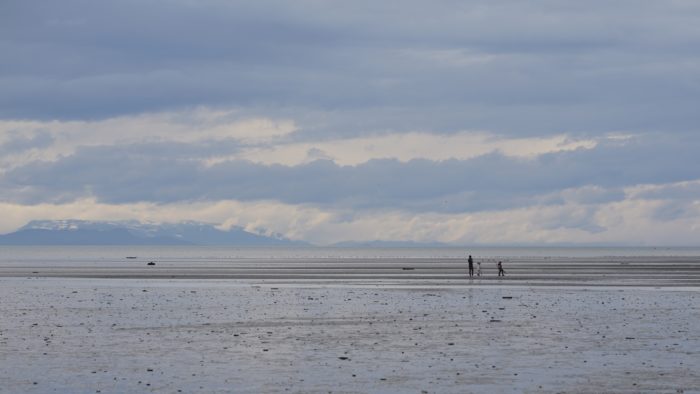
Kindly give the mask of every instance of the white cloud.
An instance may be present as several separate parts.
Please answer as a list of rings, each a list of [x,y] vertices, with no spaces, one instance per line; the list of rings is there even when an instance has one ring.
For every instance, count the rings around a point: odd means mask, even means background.
[[[0,225],[0,234],[13,231],[32,220],[58,220],[67,219],[90,220],[138,220],[143,222],[166,223],[191,220],[217,224],[219,228],[227,229],[233,226],[240,226],[251,232],[256,232],[263,227],[270,233],[282,233],[291,239],[303,239],[308,231],[320,223],[330,220],[332,214],[310,207],[266,201],[244,202],[228,200],[213,202],[167,204],[142,203],[124,204],[110,204],[100,203],[93,199],[89,198],[63,204],[48,204],[24,205],[0,202],[0,215],[4,218]]]
[[[696,245],[700,235],[700,203],[691,204],[695,215],[660,222],[654,219],[654,211],[663,203],[649,200],[628,200],[601,204],[593,206],[574,203],[486,212],[455,214],[434,213],[414,214],[400,211],[352,212],[267,201],[245,202],[227,200],[215,202],[164,204],[143,203],[114,205],[98,203],[94,200],[88,199],[66,204],[23,205],[0,203],[0,212],[4,219],[0,228],[0,232],[11,232],[32,219],[135,220],[154,222],[172,222],[192,220],[218,224],[221,229],[237,225],[255,233],[264,228],[269,233],[280,233],[292,239],[304,240],[323,245],[346,240],[368,241],[375,240],[409,240],[421,242],[439,241],[456,244],[522,244],[585,243],[644,245]]]
[[[452,159],[468,159],[494,152],[499,152],[507,156],[528,158],[547,153],[579,149],[593,149],[598,143],[591,139],[572,139],[566,135],[526,138],[502,138],[487,132],[478,132],[464,131],[448,135],[440,135],[423,132],[399,133],[366,137],[341,139],[319,142],[285,143],[244,149],[235,156],[212,158],[210,164],[232,159],[240,158],[263,164],[271,164],[296,165],[315,160],[321,152],[323,157],[331,160],[340,165],[358,165],[373,159],[383,159],[390,158],[405,162],[415,159],[426,159],[436,161]]]
[[[373,159],[393,158],[405,162],[414,159],[442,160],[457,159],[463,160],[494,152],[513,157],[530,158],[546,153],[579,149],[592,149],[598,144],[596,139],[573,139],[565,134],[544,137],[514,138],[501,137],[485,131],[464,131],[446,135],[421,132],[397,133],[319,141],[293,142],[287,137],[298,129],[294,120],[257,117],[246,117],[234,110],[217,110],[203,107],[191,110],[125,116],[95,121],[0,121],[0,144],[19,134],[27,136],[43,133],[51,136],[52,144],[14,153],[8,151],[0,161],[0,169],[5,170],[37,160],[54,160],[60,156],[70,155],[80,146],[114,145],[138,143],[194,143],[208,141],[233,141],[240,144],[238,151],[227,154],[202,152],[203,157],[192,157],[210,165],[225,161],[242,159],[261,164],[297,165],[323,158],[341,165],[358,165]]]
[[[9,153],[0,161],[0,165],[4,170],[36,160],[52,160],[61,155],[69,155],[81,146],[112,145],[145,142],[172,142],[191,143],[201,141],[235,140],[245,144],[260,143],[280,138],[297,130],[295,123],[287,119],[273,119],[261,117],[246,117],[233,110],[218,110],[202,107],[197,109],[174,112],[162,112],[118,117],[94,121],[42,121],[0,120],[0,144],[18,134],[31,135],[41,132],[50,134],[54,140],[52,146],[16,154]]]

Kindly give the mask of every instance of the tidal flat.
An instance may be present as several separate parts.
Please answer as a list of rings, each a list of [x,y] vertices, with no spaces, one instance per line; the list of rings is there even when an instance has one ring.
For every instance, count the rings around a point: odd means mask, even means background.
[[[297,279],[288,277],[253,279],[180,279],[14,276],[0,277],[0,392],[70,393],[185,392],[405,393],[526,392],[694,392],[700,391],[700,293],[697,286],[613,285],[532,285],[517,282],[456,279]]]

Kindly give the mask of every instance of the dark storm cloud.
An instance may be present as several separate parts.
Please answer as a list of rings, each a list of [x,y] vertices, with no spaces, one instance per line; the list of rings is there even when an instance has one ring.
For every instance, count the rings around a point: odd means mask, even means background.
[[[203,105],[233,107],[270,116],[288,116],[301,120],[302,132],[344,135],[387,130],[446,132],[465,129],[484,129],[505,134],[544,134],[566,132],[597,134],[612,131],[695,131],[700,103],[700,80],[698,76],[700,7],[694,2],[617,1],[557,2],[487,1],[327,2],[305,1],[211,1],[31,2],[11,1],[0,4],[0,51],[0,117],[86,119]]]
[[[697,140],[682,142],[656,135],[625,142],[607,141],[595,148],[546,154],[531,160],[513,159],[495,153],[468,160],[449,160],[445,161],[413,160],[405,163],[394,160],[373,160],[357,166],[339,166],[330,161],[320,160],[299,166],[265,165],[242,161],[230,161],[207,167],[185,155],[172,154],[179,148],[134,145],[83,147],[74,154],[52,162],[34,163],[8,171],[0,179],[1,199],[22,202],[63,202],[87,196],[109,203],[147,202],[164,203],[183,201],[214,201],[224,199],[248,200],[269,199],[295,204],[308,204],[359,209],[389,208],[416,211],[466,212],[482,210],[514,208],[542,204],[559,204],[565,201],[589,204],[620,200],[625,197],[619,190],[623,186],[700,180],[700,159],[696,152]]]

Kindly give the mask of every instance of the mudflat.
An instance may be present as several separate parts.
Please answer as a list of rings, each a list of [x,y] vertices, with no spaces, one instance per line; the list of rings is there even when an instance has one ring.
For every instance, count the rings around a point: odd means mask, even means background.
[[[693,257],[505,261],[506,277],[498,279],[493,261],[482,264],[482,278],[467,279],[464,261],[445,259],[416,259],[272,261],[254,260],[218,264],[157,261],[154,267],[138,261],[109,264],[1,264],[0,269],[0,392],[401,392],[698,392],[700,385],[700,295],[698,262]]]

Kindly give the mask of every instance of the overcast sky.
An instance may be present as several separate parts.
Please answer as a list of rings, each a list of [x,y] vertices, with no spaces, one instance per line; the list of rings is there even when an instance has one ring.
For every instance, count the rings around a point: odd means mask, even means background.
[[[18,1],[0,1],[0,232],[11,232],[33,219],[137,220],[160,222],[196,220],[325,244],[348,240],[405,240],[461,244],[700,245],[700,1],[545,1],[369,1],[335,2],[315,0],[279,1]]]

